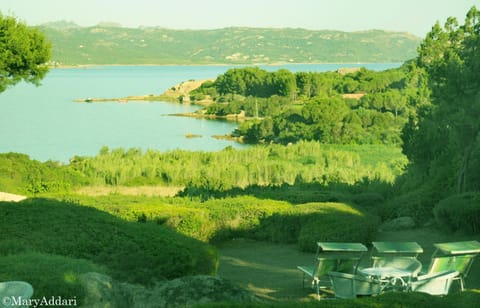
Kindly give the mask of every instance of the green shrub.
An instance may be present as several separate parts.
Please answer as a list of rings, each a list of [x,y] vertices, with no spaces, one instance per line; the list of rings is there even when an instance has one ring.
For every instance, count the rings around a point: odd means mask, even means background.
[[[3,238],[0,242],[0,255],[4,255],[17,254],[32,251],[32,248],[28,242],[22,239],[16,238]]]
[[[284,184],[280,186],[271,186],[267,187],[263,186],[250,186],[245,189],[245,193],[250,194],[254,194],[263,198],[268,198],[270,199],[287,201],[293,204],[301,204],[311,202],[344,202],[350,199],[349,198],[348,194],[336,191],[327,190],[325,187],[318,183],[296,183],[293,185]]]
[[[15,247],[11,239],[18,239],[32,250],[40,252],[90,260],[97,264],[104,265],[112,276],[120,280],[148,284],[166,278],[174,278],[191,274],[215,274],[218,263],[218,257],[214,248],[203,243],[178,233],[168,228],[151,224],[127,222],[108,214],[89,207],[74,205],[70,203],[44,199],[31,199],[18,203],[1,203],[2,212],[0,223],[2,227],[2,237],[0,241],[0,247],[8,247],[11,252]]]
[[[145,217],[147,222],[166,226],[174,230],[202,241],[217,241],[231,238],[237,236],[247,236],[248,231],[258,226],[261,218],[270,216],[277,212],[283,212],[293,207],[287,202],[258,199],[247,196],[219,199],[212,199],[205,202],[201,202],[184,198],[169,198],[133,197],[118,195],[111,195],[102,197],[79,197],[79,203],[91,206],[132,222],[137,222]]]
[[[420,189],[401,195],[390,200],[378,209],[378,213],[382,220],[390,219],[405,216],[410,216],[417,222],[423,222],[432,217],[432,211],[436,201],[435,193],[429,189],[421,188]]]
[[[132,197],[117,195],[111,195],[107,197],[86,198],[81,196],[81,202],[98,208],[133,222],[141,220],[167,226],[177,231],[200,240],[214,242],[240,237],[283,243],[299,243],[301,248],[305,250],[312,250],[316,242],[320,240],[329,240],[369,242],[372,237],[378,223],[376,217],[368,215],[361,210],[345,203],[335,202],[316,202],[292,205],[288,202],[256,198],[249,196],[231,197],[200,202],[186,198],[176,198],[164,199],[145,197]]]
[[[210,220],[211,224],[214,228],[211,241],[219,241],[237,237],[255,238],[254,233],[260,224],[263,218],[272,216],[276,213],[282,213],[291,208],[290,204],[281,201],[265,200],[246,196],[240,197],[211,200],[195,206],[200,207],[208,210]]]
[[[207,211],[203,211],[196,209],[186,209],[173,214],[169,217],[163,222],[165,226],[171,227],[172,229],[202,241],[207,241],[212,238],[215,231],[215,222],[211,220]],[[162,222],[157,220],[158,224],[162,224]]]
[[[386,201],[385,200],[385,199],[381,194],[373,192],[366,192],[364,193],[356,194],[352,196],[351,200],[356,204],[365,208],[377,208]]]
[[[67,192],[73,187],[88,183],[86,177],[69,167],[56,162],[48,161],[43,163],[35,160],[31,160],[27,155],[16,153],[0,153],[0,191],[22,194],[32,195],[40,193],[52,193]]]
[[[310,214],[306,222],[302,227],[299,234],[298,241],[300,249],[304,251],[316,251],[316,244],[319,241],[346,242],[355,242],[368,243],[372,241],[379,224],[379,219],[374,216],[368,215],[348,205],[341,203],[316,204],[318,208],[317,212]]]
[[[203,202],[194,201],[187,198],[176,198],[164,199],[145,197],[132,197],[117,195],[111,195],[107,197],[83,198],[83,202],[133,222],[139,221],[139,217],[146,217],[146,221],[164,225],[184,234],[203,241],[216,242],[238,237],[282,243],[299,243],[301,249],[310,251],[315,249],[315,243],[320,240],[329,241],[351,241],[367,243],[371,240],[378,224],[378,219],[353,206],[338,202],[315,202],[293,205],[287,202],[265,199],[260,199],[248,196],[232,197],[221,199],[213,199]]]
[[[192,95],[190,95],[190,100],[195,101],[199,101],[205,99],[205,94],[201,93],[196,93]]]
[[[27,281],[33,286],[34,290],[33,298],[48,298],[60,296],[65,299],[76,299],[78,305],[81,305],[85,292],[80,283],[79,276],[84,273],[91,272],[99,272],[104,273],[106,269],[87,260],[76,259],[54,255],[38,253],[22,253],[18,254],[13,254],[0,257],[0,281]]]
[[[247,232],[247,236],[258,240],[262,240],[274,242],[289,243],[297,243],[298,239],[303,223],[306,219],[307,215],[303,215],[300,211],[289,210],[268,216],[261,219],[259,225],[254,229]]]
[[[439,202],[434,208],[434,215],[439,226],[445,227],[451,231],[455,231],[459,230],[469,234],[476,234],[480,233],[480,193],[476,192],[471,192],[452,196]]]

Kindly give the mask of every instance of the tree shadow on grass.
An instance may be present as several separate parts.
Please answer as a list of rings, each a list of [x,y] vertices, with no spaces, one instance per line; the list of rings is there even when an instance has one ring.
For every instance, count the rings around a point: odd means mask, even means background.
[[[192,274],[211,274],[216,271],[217,257],[215,249],[208,245],[162,226],[128,222],[109,214],[93,208],[71,203],[49,199],[28,199],[19,203],[7,202],[0,202],[1,211],[0,224],[3,233],[0,242],[0,254],[13,254],[19,252],[38,252],[88,260],[96,264],[105,266],[113,277],[123,281],[148,285],[158,280],[169,279]],[[19,246],[12,247],[18,241]]]
[[[262,298],[275,301],[282,300],[289,300],[308,299],[312,293],[308,282],[306,282],[305,288],[302,288],[302,274],[296,268],[297,265],[313,265],[314,259],[314,254],[310,253],[300,252],[295,244],[275,244],[268,242],[261,242],[245,239],[238,239],[233,241],[227,242],[219,245],[220,259],[219,275],[228,279],[235,281],[244,288],[255,293]]]
[[[295,206],[290,210],[260,217],[257,224],[248,229],[241,230],[235,234],[236,236],[274,243],[297,244],[297,249],[304,251],[315,252],[317,248],[316,243],[320,241],[341,242],[358,242],[366,244],[370,243],[375,236],[378,225],[378,218],[365,213],[353,206],[343,203],[308,203]]]
[[[258,185],[251,185],[244,188],[236,187],[227,190],[222,189],[192,185],[188,185],[176,196],[183,197],[197,198],[203,201],[214,198],[222,198],[249,195],[261,199],[268,199],[286,201],[295,204],[300,204],[310,202],[349,202],[353,201],[359,205],[383,202],[384,198],[392,194],[393,188],[393,184],[382,181],[366,179],[366,178],[354,184],[340,183],[334,183],[324,184],[317,182],[308,182],[297,181],[293,184],[271,185],[264,186]]]

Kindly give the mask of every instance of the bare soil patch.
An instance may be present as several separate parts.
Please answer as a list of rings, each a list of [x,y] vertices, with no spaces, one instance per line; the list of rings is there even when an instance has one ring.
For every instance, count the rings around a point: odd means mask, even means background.
[[[311,253],[300,252],[296,244],[277,244],[265,242],[261,242],[245,239],[237,239],[222,244],[218,247],[220,254],[220,263],[218,271],[218,275],[229,280],[254,293],[261,298],[274,301],[291,300],[304,300],[315,299],[315,293],[307,286],[304,290],[302,287],[302,274],[296,268],[297,265],[311,265],[315,256]]]
[[[0,192],[0,201],[11,201],[18,202],[27,198],[26,196],[18,195],[4,192]]]

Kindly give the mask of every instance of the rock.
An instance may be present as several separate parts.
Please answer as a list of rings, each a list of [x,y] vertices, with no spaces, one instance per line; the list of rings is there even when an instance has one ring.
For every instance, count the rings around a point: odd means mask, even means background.
[[[250,303],[259,301],[253,294],[234,285],[227,280],[219,277],[202,275],[196,276],[189,276],[183,277],[169,281],[160,282],[150,288],[126,283],[118,283],[108,276],[100,273],[87,273],[80,276],[80,282],[85,291],[85,296],[82,302],[84,307],[103,308],[125,307],[134,308],[188,307],[200,304],[205,304],[219,302]]]
[[[410,217],[406,216],[404,217],[400,217],[390,220],[386,221],[382,223],[379,229],[381,231],[394,231],[408,229],[414,228],[416,226],[415,221]]]
[[[91,272],[80,275],[80,282],[82,286],[85,291],[85,296],[83,302],[83,306],[87,307],[98,308],[109,308],[120,307],[122,301],[119,297],[115,288],[115,284],[111,277],[103,274]]]
[[[131,293],[132,296],[131,301],[134,307],[144,308],[153,307],[188,307],[201,304],[220,302],[251,303],[257,301],[253,294],[234,285],[229,281],[219,277],[201,275],[197,276],[188,276],[157,284],[152,289],[143,289],[138,287],[131,289],[134,286],[122,285],[131,291],[123,293]]]

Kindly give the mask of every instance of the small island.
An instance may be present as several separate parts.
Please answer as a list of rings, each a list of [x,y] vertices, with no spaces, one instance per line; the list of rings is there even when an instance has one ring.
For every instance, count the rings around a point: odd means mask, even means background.
[[[196,138],[202,138],[203,136],[198,134],[190,133],[186,133],[185,136],[185,138],[189,139]]]

